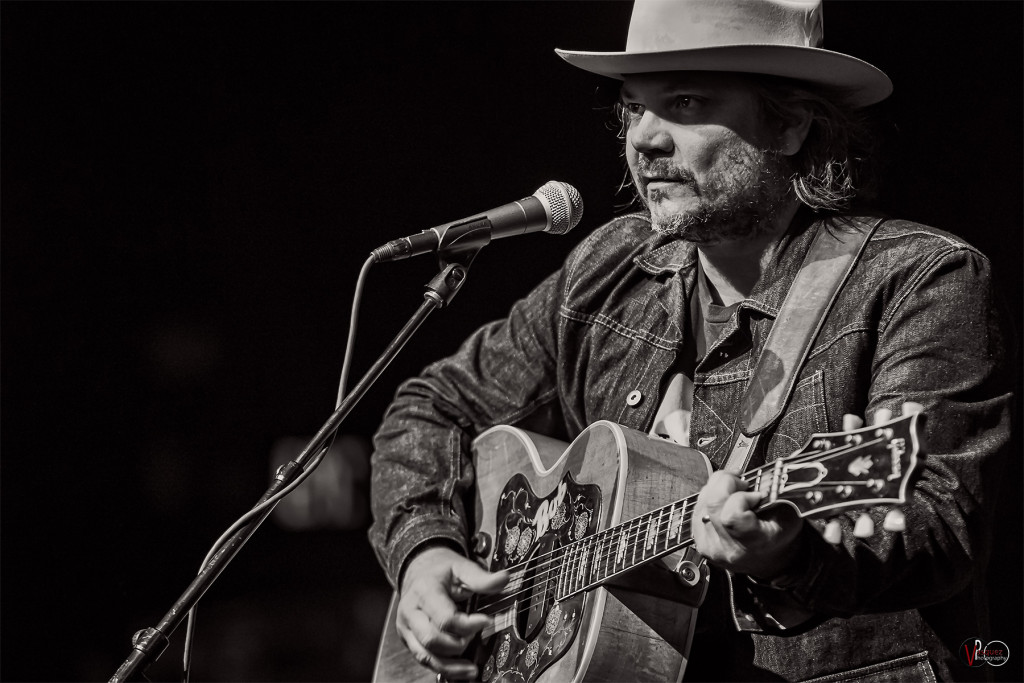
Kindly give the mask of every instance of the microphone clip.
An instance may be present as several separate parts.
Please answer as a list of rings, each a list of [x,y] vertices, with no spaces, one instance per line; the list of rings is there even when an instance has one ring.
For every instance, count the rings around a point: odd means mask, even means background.
[[[438,308],[448,305],[464,284],[471,264],[482,248],[491,242],[491,222],[485,218],[479,218],[461,223],[447,226],[441,231],[437,253],[440,271],[426,286],[425,298],[434,301]]]
[[[488,245],[492,238],[492,226],[490,220],[482,217],[455,224],[449,225],[439,232],[439,236],[437,252],[439,265],[443,270],[451,264],[458,264],[468,268],[482,248]]]

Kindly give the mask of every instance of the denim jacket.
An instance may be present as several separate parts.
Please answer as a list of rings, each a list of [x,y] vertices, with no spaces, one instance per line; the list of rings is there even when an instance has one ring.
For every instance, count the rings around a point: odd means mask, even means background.
[[[805,524],[803,574],[785,591],[716,571],[698,627],[707,669],[722,677],[801,680],[970,678],[975,671],[959,663],[955,650],[967,638],[988,636],[983,582],[1001,454],[1009,441],[1012,376],[1006,364],[1007,341],[987,258],[962,240],[938,230],[901,220],[887,220],[876,230],[817,336],[785,410],[763,436],[751,466],[793,453],[815,432],[841,431],[843,414],[869,415],[884,407],[899,415],[904,400],[924,405],[927,454],[906,511],[906,531],[897,534],[883,530],[884,509],[871,512],[877,533],[867,540],[853,537],[854,514],[842,515],[843,541],[835,547],[821,539],[819,522]],[[466,550],[473,464],[468,454],[471,438],[495,424],[509,424],[567,439],[599,419],[646,431],[651,429],[663,380],[672,372],[689,326],[689,298],[696,284],[697,254],[692,244],[654,233],[645,213],[614,219],[578,244],[561,268],[514,305],[508,317],[480,328],[452,357],[434,363],[400,387],[374,440],[371,540],[391,581],[396,583],[406,559],[419,544],[441,542]],[[800,212],[750,296],[737,306],[727,328],[696,366],[690,440],[720,468],[737,434],[737,408],[767,335],[816,231],[839,228]],[[792,624],[772,613],[778,603],[797,607],[803,616]]]

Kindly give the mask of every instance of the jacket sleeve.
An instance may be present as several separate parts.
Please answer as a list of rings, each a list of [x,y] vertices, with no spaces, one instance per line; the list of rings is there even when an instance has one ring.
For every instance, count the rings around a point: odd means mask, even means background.
[[[402,383],[374,439],[371,484],[373,522],[368,536],[391,583],[397,586],[406,559],[416,547],[427,542],[447,543],[465,552],[471,524],[472,505],[467,505],[467,494],[475,478],[469,450],[473,437],[495,424],[520,424],[537,415],[557,414],[559,403],[556,385],[556,343],[559,276],[556,272],[515,305],[506,319],[486,325],[469,337],[455,355],[429,365],[420,376]]]
[[[898,415],[905,400],[923,404],[926,418],[924,445],[926,453],[905,512],[906,531],[894,533],[882,529],[887,507],[871,510],[876,533],[868,539],[857,539],[852,532],[858,513],[840,515],[844,540],[833,547],[821,537],[824,521],[805,525],[803,540],[803,570],[785,580],[784,592],[804,611],[827,617],[914,609],[948,600],[968,587],[985,568],[991,539],[994,501],[1010,436],[1013,373],[1009,366],[1007,328],[986,259],[970,248],[949,246],[926,259],[892,298],[880,321],[866,411],[868,418],[883,407]],[[758,587],[736,576],[737,604],[756,605],[763,615],[775,589]]]

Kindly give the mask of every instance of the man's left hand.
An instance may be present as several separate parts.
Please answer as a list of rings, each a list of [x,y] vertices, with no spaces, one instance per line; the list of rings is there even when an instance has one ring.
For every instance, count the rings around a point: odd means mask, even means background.
[[[754,513],[763,498],[762,493],[749,491],[749,485],[737,476],[723,471],[713,473],[699,494],[691,522],[696,549],[713,564],[736,573],[745,574],[761,580],[769,581],[794,570],[799,562],[799,535],[804,522],[789,505],[779,505]]]

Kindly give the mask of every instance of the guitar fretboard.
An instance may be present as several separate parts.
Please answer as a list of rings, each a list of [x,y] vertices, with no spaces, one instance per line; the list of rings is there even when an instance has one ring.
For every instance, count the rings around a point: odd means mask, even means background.
[[[556,566],[560,566],[557,577],[556,600],[563,600],[650,560],[670,553],[692,543],[689,526],[696,500],[694,496],[642,515],[618,526],[599,532],[559,549],[553,559]]]
[[[554,551],[552,559],[554,566],[560,565],[555,588],[556,600],[562,600],[592,588],[606,580],[656,558],[663,556],[690,545],[693,541],[690,531],[690,524],[697,498],[696,494],[637,517],[614,527],[599,532]],[[773,484],[773,466],[769,464],[744,473],[741,478],[751,484],[751,490],[760,490]],[[764,473],[769,474],[768,481],[761,481]]]

